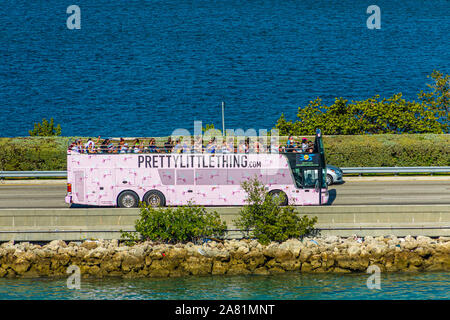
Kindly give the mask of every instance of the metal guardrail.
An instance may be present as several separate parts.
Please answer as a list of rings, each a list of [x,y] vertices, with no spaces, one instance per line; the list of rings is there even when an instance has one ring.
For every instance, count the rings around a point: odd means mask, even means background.
[[[66,178],[67,176],[67,171],[0,171],[0,178],[9,177],[20,177],[24,178],[28,177],[32,178],[45,177],[62,177]]]
[[[344,174],[353,174],[374,173],[395,173],[393,174],[400,173],[450,173],[450,167],[349,167],[345,168],[341,168]]]
[[[353,174],[376,173],[391,173],[395,174],[400,173],[450,173],[450,167],[344,167],[340,169],[342,170],[344,174]],[[67,177],[67,171],[0,171],[0,178],[11,177],[21,177],[25,178],[28,177],[32,178],[45,177]]]

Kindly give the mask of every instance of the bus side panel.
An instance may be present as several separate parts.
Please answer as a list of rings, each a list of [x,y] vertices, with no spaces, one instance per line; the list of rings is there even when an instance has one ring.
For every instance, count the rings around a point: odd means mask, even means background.
[[[114,172],[109,168],[99,168],[95,169],[91,168],[89,171],[89,176],[86,180],[86,195],[88,204],[93,205],[115,205],[114,196]]]
[[[83,169],[76,168],[73,172],[73,182],[72,187],[73,203],[82,204],[86,203],[85,202],[85,174]]]

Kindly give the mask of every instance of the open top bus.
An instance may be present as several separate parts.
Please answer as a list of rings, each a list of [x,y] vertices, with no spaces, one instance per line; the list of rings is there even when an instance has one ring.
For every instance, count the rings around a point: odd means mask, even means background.
[[[252,153],[110,153],[81,153],[69,149],[67,153],[67,189],[66,203],[97,206],[116,206],[124,208],[138,207],[140,200],[152,206],[176,206],[191,203],[208,206],[232,206],[245,204],[246,195],[240,184],[255,177],[266,186],[268,194],[284,194],[284,205],[322,205],[328,203],[328,194],[326,180],[325,156],[321,132],[317,129],[312,152]]]

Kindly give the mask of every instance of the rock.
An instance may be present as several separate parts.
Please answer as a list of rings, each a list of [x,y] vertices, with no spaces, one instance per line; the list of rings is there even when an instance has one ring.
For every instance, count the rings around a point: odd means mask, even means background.
[[[427,244],[432,242],[434,240],[429,237],[425,236],[418,236],[416,239],[416,241],[420,244]]]
[[[226,274],[229,275],[246,275],[251,273],[250,270],[248,270],[246,265],[242,263],[240,264],[231,265]]]
[[[126,272],[132,271],[136,271],[143,268],[144,264],[144,259],[141,255],[141,257],[136,257],[138,256],[128,253],[124,252],[122,260],[121,269]]]
[[[335,243],[339,242],[340,238],[339,240],[339,237],[335,236],[329,236],[323,240],[327,243]]]
[[[45,246],[46,247],[51,250],[56,251],[60,248],[64,248],[68,246],[67,245],[64,240],[54,240]]]
[[[359,254],[361,251],[359,247],[360,246],[353,246],[349,247],[347,251],[350,256],[354,256],[359,255]]]
[[[100,245],[99,244],[97,241],[93,241],[87,240],[81,244],[81,247],[86,248],[84,249],[91,250],[96,248]]]
[[[289,250],[293,256],[294,258],[298,257],[301,249],[302,248],[304,247],[302,243],[302,242],[297,239],[289,239],[280,245],[279,248],[282,249]]]
[[[450,242],[450,237],[440,236],[438,239],[439,242]]]
[[[188,274],[197,275],[206,275],[211,273],[213,261],[211,258],[209,258],[190,256],[185,261],[181,262],[180,267],[182,267]]]
[[[10,240],[9,242],[6,242],[0,245],[1,248],[5,248],[5,249],[9,247],[14,247],[14,240]]]
[[[258,268],[253,271],[253,274],[258,275],[269,275],[270,273],[266,268],[262,267]]]
[[[221,275],[226,274],[227,270],[228,272],[229,264],[227,263],[225,263],[221,261],[216,261],[218,260],[214,261],[211,273],[214,275]]]

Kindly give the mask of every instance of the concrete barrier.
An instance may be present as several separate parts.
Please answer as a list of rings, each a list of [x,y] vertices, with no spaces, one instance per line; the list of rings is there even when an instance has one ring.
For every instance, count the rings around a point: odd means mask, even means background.
[[[355,234],[359,236],[368,236],[391,235],[404,236],[409,235],[416,236],[420,235],[433,236],[450,236],[450,205],[406,205],[400,206],[394,205],[368,206],[323,206],[319,207],[307,206],[297,208],[299,214],[318,217],[317,227],[323,236],[331,235],[348,236]],[[139,209],[102,208],[70,209],[0,209],[0,241],[47,241],[56,240],[113,239],[120,239],[120,230],[127,231],[134,231],[134,222],[139,216]],[[240,207],[214,207],[206,209],[210,211],[215,210],[220,214],[222,219],[227,222],[229,230],[227,238],[238,238],[242,236],[241,232],[236,230],[232,221],[237,218]]]

